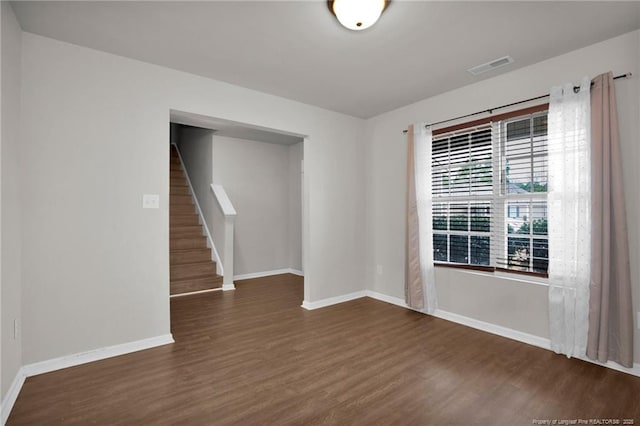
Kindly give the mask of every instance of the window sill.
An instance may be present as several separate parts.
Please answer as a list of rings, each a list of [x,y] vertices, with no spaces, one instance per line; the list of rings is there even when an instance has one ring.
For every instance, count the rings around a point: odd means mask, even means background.
[[[437,262],[433,264],[437,268],[455,269],[465,273],[470,273],[510,280],[534,284],[548,286],[548,275],[546,274],[522,271],[515,271],[507,269],[487,266],[440,263]]]

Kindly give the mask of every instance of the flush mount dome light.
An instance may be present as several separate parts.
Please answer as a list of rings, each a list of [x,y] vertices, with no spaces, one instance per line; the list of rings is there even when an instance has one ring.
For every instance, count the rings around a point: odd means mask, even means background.
[[[386,7],[388,2],[387,0],[328,0],[329,8],[343,26],[351,30],[363,30],[375,24]]]

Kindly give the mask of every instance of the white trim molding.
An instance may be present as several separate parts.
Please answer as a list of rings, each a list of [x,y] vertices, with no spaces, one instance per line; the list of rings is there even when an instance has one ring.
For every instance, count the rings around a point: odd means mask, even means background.
[[[235,275],[233,280],[241,280],[257,278],[285,274],[292,274],[300,276],[304,276],[303,272],[301,271],[289,268],[282,269],[272,270],[245,274]]]
[[[432,316],[442,319],[473,328],[523,343],[550,350],[550,340],[542,337],[468,317],[439,309],[436,309]],[[368,297],[404,308],[414,310],[407,305],[403,299],[368,290],[365,291],[357,292],[325,299],[315,302],[310,302],[304,301],[302,307],[309,310],[317,309],[363,297]],[[614,362],[603,363],[584,357],[575,357],[578,359],[601,366],[640,377],[640,363],[634,363],[633,368],[626,368]],[[421,310],[416,312],[424,313]]]
[[[221,288],[214,288],[212,289],[208,289],[190,292],[170,295],[170,299],[175,298],[179,298],[185,296],[195,295],[198,294],[209,293],[224,290]]]
[[[550,350],[550,343],[549,339],[537,336],[505,327],[482,321],[461,315],[438,309],[433,312],[433,316],[456,323],[486,332],[542,348]]]
[[[485,322],[453,313],[438,309],[434,312],[433,316],[500,336],[545,349],[550,350],[550,339],[544,338],[509,328]],[[640,377],[640,363],[634,363],[633,368],[626,368],[614,362],[609,361],[605,364],[591,359],[586,357],[574,357],[576,358],[594,364]]]
[[[26,365],[22,367],[27,377],[45,373],[113,357],[131,353],[164,345],[174,343],[174,340],[171,334],[169,334],[140,340],[96,349],[84,352],[77,353]]]
[[[404,299],[399,298],[368,290],[366,292],[366,296],[374,299],[395,305],[399,306],[404,308],[411,309],[406,303]]]
[[[15,403],[26,378],[21,368],[16,375],[1,404],[2,407],[1,412],[1,420],[0,424],[5,425],[6,422]]]
[[[174,343],[174,340],[171,334],[168,334],[145,339],[101,348],[25,365],[20,368],[7,394],[2,402],[2,425],[6,422],[14,405],[26,378],[37,375],[71,367],[92,362],[169,344]]]
[[[234,237],[235,219],[237,214],[227,194],[222,185],[210,183],[210,187],[219,206],[224,216],[224,241],[223,245],[224,265],[224,270],[228,271],[223,276],[223,291],[235,290],[234,279]]]
[[[602,363],[598,361],[591,359],[587,357],[575,357],[587,362],[601,366],[607,368],[626,373],[636,376],[640,377],[640,363],[634,363],[632,368],[623,367],[621,365],[611,361],[607,361],[606,363]]]
[[[235,290],[236,288],[234,283],[229,284],[227,283],[223,283],[222,287],[222,291],[226,291]]]
[[[363,290],[339,296],[323,299],[314,302],[310,302],[306,300],[302,303],[301,307],[308,310],[313,310],[326,307],[337,304],[361,298],[367,296],[366,291]]]

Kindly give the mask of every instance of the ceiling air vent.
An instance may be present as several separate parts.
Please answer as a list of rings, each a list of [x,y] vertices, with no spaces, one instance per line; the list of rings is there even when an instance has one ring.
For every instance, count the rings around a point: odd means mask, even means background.
[[[471,74],[475,76],[495,69],[512,63],[514,62],[513,58],[509,56],[505,56],[491,61],[471,68],[467,70]]]

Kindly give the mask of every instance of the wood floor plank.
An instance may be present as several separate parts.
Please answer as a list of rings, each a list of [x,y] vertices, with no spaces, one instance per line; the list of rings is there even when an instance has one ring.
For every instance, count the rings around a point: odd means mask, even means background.
[[[377,425],[432,425],[457,424],[531,425],[534,419],[632,419],[640,423],[640,378],[632,376],[422,314],[366,298],[312,311],[300,308],[303,295],[302,278],[289,274],[236,282],[237,290],[180,297],[171,300],[172,333],[177,343],[28,378],[9,417],[8,425],[139,425],[255,425]]]

